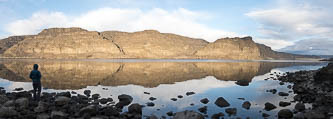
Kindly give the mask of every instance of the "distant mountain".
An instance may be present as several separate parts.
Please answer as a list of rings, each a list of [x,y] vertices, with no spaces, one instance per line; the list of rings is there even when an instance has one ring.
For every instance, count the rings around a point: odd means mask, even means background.
[[[260,44],[254,42],[251,37],[237,38],[222,38],[210,43],[202,39],[191,38],[174,34],[163,33],[153,30],[147,30],[133,33],[114,31],[107,31],[103,32],[89,31],[79,28],[49,28],[51,29],[46,29],[36,35],[22,36],[14,36],[0,40],[0,53],[2,57],[17,58],[35,58],[58,59],[88,59],[103,58],[107,59],[118,58],[138,58],[161,59],[236,59],[240,60],[277,59],[289,59],[312,58],[319,58],[314,56],[297,55],[273,51],[270,47]]]

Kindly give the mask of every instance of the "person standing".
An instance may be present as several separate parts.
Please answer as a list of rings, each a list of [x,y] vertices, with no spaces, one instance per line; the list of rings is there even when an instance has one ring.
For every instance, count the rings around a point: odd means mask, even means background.
[[[33,90],[33,94],[34,100],[39,100],[41,91],[41,79],[42,75],[41,74],[39,70],[38,72],[38,64],[34,64],[33,66],[33,70],[30,73],[30,79],[32,79]]]

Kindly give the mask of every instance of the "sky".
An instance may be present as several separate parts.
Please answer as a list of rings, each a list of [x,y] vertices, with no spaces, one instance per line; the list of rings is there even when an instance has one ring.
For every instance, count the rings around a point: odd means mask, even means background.
[[[115,30],[119,31],[132,32],[150,29],[158,30],[163,33],[173,33],[195,38],[201,38],[211,42],[223,37],[237,37],[252,36],[254,41],[271,47],[275,50],[293,53],[315,55],[333,55],[333,13],[333,1],[331,0],[208,0],[110,0],[0,0],[0,38],[4,38],[15,35],[29,35],[38,33],[45,28],[62,27],[79,27],[93,31],[100,31]]]

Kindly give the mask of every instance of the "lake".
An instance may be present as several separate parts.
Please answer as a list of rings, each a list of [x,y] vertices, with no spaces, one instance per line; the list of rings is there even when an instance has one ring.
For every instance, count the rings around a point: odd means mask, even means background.
[[[0,87],[4,87],[8,91],[12,91],[16,88],[22,87],[26,90],[32,90],[31,80],[28,77],[34,63],[39,64],[42,75],[42,80],[43,92],[54,92],[75,91],[82,94],[84,90],[90,89],[93,94],[97,93],[104,97],[111,97],[117,102],[117,96],[121,94],[127,94],[133,97],[133,103],[138,103],[144,105],[148,102],[152,102],[156,105],[152,107],[147,106],[143,108],[143,115],[146,116],[153,114],[160,117],[163,116],[170,118],[166,113],[170,111],[174,112],[178,112],[186,110],[194,110],[198,112],[199,107],[207,106],[207,113],[202,113],[209,117],[214,114],[222,112],[228,117],[234,118],[239,117],[262,118],[263,113],[271,115],[269,118],[274,118],[278,111],[285,108],[294,109],[295,102],[286,107],[279,107],[279,101],[293,102],[294,95],[288,87],[289,83],[280,86],[279,81],[275,80],[277,74],[282,74],[286,72],[292,72],[302,70],[315,70],[328,64],[324,62],[269,60],[256,61],[228,60],[138,60],[134,59],[120,60],[44,60],[22,59],[20,60],[0,60]],[[237,108],[237,115],[228,116],[224,108],[217,107],[214,103],[218,97],[222,97],[230,103],[230,107]],[[263,110],[265,102],[269,102],[277,106],[277,109],[269,111]],[[289,96],[282,96],[265,91],[271,89],[275,89],[279,92],[289,92]],[[252,106],[249,110],[242,108],[242,103],[249,100]],[[208,98],[209,104],[204,104],[199,101],[204,98]],[[187,96],[185,92],[195,92],[195,94]],[[149,100],[150,97],[156,97],[154,101]],[[171,98],[176,98],[178,101],[172,101]],[[184,98],[177,98],[180,94]],[[312,107],[308,103],[306,107]],[[150,94],[143,94],[148,91]]]

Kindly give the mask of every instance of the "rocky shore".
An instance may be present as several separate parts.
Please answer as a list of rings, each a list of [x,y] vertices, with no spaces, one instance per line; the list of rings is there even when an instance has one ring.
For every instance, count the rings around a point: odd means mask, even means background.
[[[287,74],[278,78],[282,83],[285,82],[293,83],[292,87],[293,91],[296,95],[294,97],[294,101],[298,102],[290,116],[294,118],[301,119],[307,118],[308,119],[327,119],[333,117],[333,63],[329,63],[327,66],[322,68],[318,70],[308,71],[300,71],[292,73],[285,73]],[[305,108],[304,103],[312,104],[312,108]],[[282,113],[280,110],[279,114]]]

